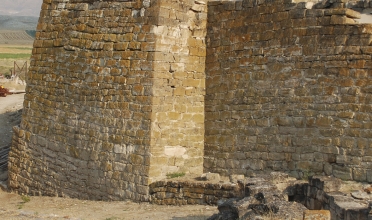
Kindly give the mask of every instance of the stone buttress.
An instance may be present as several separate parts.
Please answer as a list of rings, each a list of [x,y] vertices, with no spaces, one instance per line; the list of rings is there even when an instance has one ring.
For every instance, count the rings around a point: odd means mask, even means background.
[[[204,83],[206,7],[204,2],[166,0],[157,1],[147,0],[140,1],[44,0],[41,12],[32,54],[30,71],[27,76],[27,85],[21,126],[14,128],[13,143],[9,157],[9,185],[11,189],[23,193],[37,195],[66,196],[86,199],[109,200],[130,199],[138,201],[148,201],[148,184],[173,172],[202,173],[204,138]]]

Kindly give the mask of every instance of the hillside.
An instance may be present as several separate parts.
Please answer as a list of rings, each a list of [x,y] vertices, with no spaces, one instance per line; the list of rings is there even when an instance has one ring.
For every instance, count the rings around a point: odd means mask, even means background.
[[[4,15],[0,15],[0,30],[35,30],[38,22],[38,17],[26,16],[14,16]]]
[[[0,45],[9,45],[7,44],[15,45],[19,44],[20,45],[32,45],[34,40],[35,39],[26,32],[27,31],[19,30],[0,30]]]

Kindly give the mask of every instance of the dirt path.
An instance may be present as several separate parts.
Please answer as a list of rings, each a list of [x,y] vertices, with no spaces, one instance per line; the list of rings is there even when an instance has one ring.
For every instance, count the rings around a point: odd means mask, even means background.
[[[9,145],[11,140],[12,134],[12,127],[19,124],[20,122],[20,115],[18,111],[23,108],[22,107],[24,98],[24,94],[12,94],[14,95],[9,95],[6,97],[0,97],[0,149],[5,147]]]
[[[89,201],[66,198],[46,197],[29,197],[7,192],[0,189],[0,220],[36,219],[40,220],[53,219],[69,219],[73,220],[80,219],[94,219],[101,220],[128,219],[178,220],[183,220],[206,219],[214,214],[218,212],[216,207],[196,205],[192,206],[164,206],[152,205],[148,203],[142,203],[140,204],[127,201],[115,202]],[[24,94],[16,94],[5,97],[0,97],[0,148],[11,144],[12,127],[20,123],[21,110],[24,96]],[[0,170],[0,176],[6,174]]]
[[[23,93],[21,94],[17,94],[9,95],[6,97],[0,97],[0,114],[11,111],[17,110],[21,108],[23,103],[24,97],[25,94]]]

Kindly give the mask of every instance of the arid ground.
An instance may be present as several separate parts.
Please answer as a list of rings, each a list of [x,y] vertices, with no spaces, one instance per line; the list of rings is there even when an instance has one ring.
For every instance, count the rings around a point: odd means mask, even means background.
[[[217,212],[217,208],[212,206],[191,205],[185,206],[166,206],[152,205],[148,203],[135,203],[127,201],[115,202],[89,201],[66,198],[44,197],[30,197],[22,196],[12,193],[8,193],[0,189],[0,219],[101,219],[105,220],[124,219],[148,219],[161,220],[165,219],[174,220],[183,220],[206,219]]]

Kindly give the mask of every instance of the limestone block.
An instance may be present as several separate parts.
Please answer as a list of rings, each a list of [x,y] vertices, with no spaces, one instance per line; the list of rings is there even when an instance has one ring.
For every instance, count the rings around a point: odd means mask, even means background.
[[[333,177],[319,176],[312,176],[309,181],[309,182],[311,186],[315,186],[317,189],[322,190],[325,192],[334,192],[339,191],[339,190],[341,186],[341,180]]]
[[[336,25],[339,24],[353,24],[357,23],[354,19],[346,17],[347,16],[336,15],[332,15],[331,17],[330,24]]]
[[[235,183],[237,183],[239,181],[244,181],[245,177],[244,175],[231,175],[229,176],[230,182]]]
[[[350,18],[354,18],[359,19],[361,18],[361,14],[358,12],[351,9],[345,8],[333,8],[335,9],[330,9],[324,10],[324,15],[345,15]]]
[[[201,175],[201,179],[208,181],[219,181],[220,179],[220,175],[217,173],[205,173]]]
[[[367,174],[365,169],[363,169],[353,168],[353,180],[364,182],[367,180]]]
[[[331,219],[331,215],[329,210],[305,210],[304,213],[303,219],[306,220],[329,220]]]
[[[367,174],[367,182],[371,183],[372,181],[372,170],[368,169],[366,170]]]

